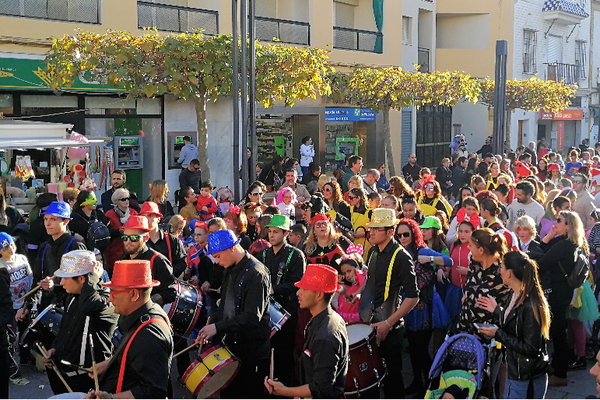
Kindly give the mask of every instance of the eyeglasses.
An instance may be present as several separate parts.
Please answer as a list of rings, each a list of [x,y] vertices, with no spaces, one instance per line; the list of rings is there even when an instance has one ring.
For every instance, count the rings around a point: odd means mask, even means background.
[[[384,228],[379,228],[377,229],[373,228],[368,230],[370,231],[368,232],[375,233],[381,233],[386,231],[386,229]]]
[[[261,196],[264,194],[261,192],[255,192],[257,193],[252,193],[249,195],[254,196]]]
[[[110,297],[113,298],[114,298],[114,295],[117,294],[129,292],[131,289],[113,290],[112,288],[110,291]]]
[[[314,225],[314,227],[323,227],[327,226],[328,223],[323,221],[319,221],[321,222],[316,222]]]
[[[147,235],[145,234],[143,235],[122,235],[121,238],[123,242],[129,241],[134,242],[138,242]]]
[[[331,188],[330,188],[326,187],[328,188],[323,188],[323,192],[332,192]]]
[[[122,198],[117,201],[119,201],[123,202],[128,201],[131,199],[129,198]]]
[[[411,236],[411,232],[404,232],[402,233],[397,233],[398,238],[399,237],[408,238]]]

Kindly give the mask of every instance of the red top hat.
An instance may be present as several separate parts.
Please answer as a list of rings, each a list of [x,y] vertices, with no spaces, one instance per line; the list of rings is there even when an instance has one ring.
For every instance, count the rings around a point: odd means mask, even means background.
[[[160,285],[160,282],[152,279],[150,261],[146,260],[123,260],[115,262],[111,281],[104,283],[103,286],[111,288],[138,289],[154,287]]]
[[[306,269],[306,271],[300,281],[295,283],[296,287],[316,292],[327,293],[333,293],[340,290],[340,286],[338,283],[338,274],[336,270],[328,265],[318,264],[309,264]]]
[[[141,208],[141,210],[139,214],[143,215],[146,214],[152,214],[156,215],[161,218],[164,216],[161,214],[157,203],[149,201],[145,201],[147,202],[144,202]]]
[[[133,216],[133,215],[129,217],[129,218],[123,229],[137,229],[142,230],[146,232],[149,232],[150,230],[148,226],[148,221],[146,217],[145,216],[137,215]]]

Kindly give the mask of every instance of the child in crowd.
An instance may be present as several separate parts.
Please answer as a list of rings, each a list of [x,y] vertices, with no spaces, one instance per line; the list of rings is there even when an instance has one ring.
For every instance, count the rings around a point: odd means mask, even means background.
[[[251,202],[252,203],[244,204],[243,211],[246,215],[248,223],[247,230],[247,234],[250,238],[252,242],[256,241],[258,237],[256,226],[257,222],[261,215],[262,210],[259,204]]]
[[[15,333],[19,331],[22,335],[27,328],[31,320],[30,313],[22,300],[18,302],[16,301],[31,289],[33,278],[32,270],[26,256],[16,253],[16,246],[12,237],[4,232],[0,232],[0,267],[4,268],[8,271],[10,278],[10,291],[13,303],[13,308],[16,314],[12,326]],[[20,364],[28,364],[31,359],[29,349],[19,344],[20,360]]]
[[[375,209],[380,207],[382,200],[382,198],[380,194],[374,192],[367,195],[368,205],[368,207],[374,210]]]
[[[301,244],[303,239],[306,234],[307,230],[305,225],[301,224],[296,224],[291,227],[291,230],[288,236],[288,240],[291,245],[296,247],[300,247]]]
[[[197,199],[197,209],[200,214],[203,221],[207,221],[214,217],[214,215],[217,211],[217,205],[216,201],[212,196],[212,192],[214,188],[211,181],[204,181],[201,185],[201,195]]]
[[[451,247],[450,251],[453,264],[450,270],[450,277],[451,285],[448,289],[446,296],[445,302],[449,316],[453,319],[460,314],[463,295],[463,289],[465,284],[469,266],[470,256],[470,252],[468,246],[474,228],[473,224],[468,218],[458,224],[457,239]],[[477,226],[479,221],[476,221]]]
[[[362,246],[354,246],[352,243],[348,248],[349,256],[343,258],[339,260],[339,264],[340,282],[342,286],[342,290],[338,298],[336,311],[342,316],[346,323],[360,322],[359,311],[359,304],[360,300],[355,298],[354,293],[356,293],[366,280],[365,273],[361,271],[362,258]]]
[[[182,216],[178,214],[175,214],[169,221],[169,225],[171,228],[171,233],[180,240],[183,245],[185,239],[184,238],[183,233],[186,223],[186,219]]]
[[[281,215],[287,216],[290,220],[293,225],[295,222],[295,211],[296,195],[293,189],[289,187],[283,187],[277,194],[277,206],[280,211]]]

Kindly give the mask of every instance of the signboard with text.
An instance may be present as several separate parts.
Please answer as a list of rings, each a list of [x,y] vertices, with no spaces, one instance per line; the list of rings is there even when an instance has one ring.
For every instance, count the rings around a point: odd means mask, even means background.
[[[564,121],[558,121],[557,126],[558,124],[557,131],[557,150],[564,150]]]
[[[564,120],[583,120],[583,110],[564,110],[560,112],[554,113],[545,110],[541,111],[541,115],[540,119],[545,121]]]
[[[370,109],[352,108],[342,108],[326,107],[326,121],[334,122],[357,121],[376,121],[376,113]]]

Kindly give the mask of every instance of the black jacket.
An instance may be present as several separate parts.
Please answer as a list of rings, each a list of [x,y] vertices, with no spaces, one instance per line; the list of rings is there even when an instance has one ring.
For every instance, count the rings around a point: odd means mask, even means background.
[[[159,281],[160,285],[153,288],[152,291],[152,295],[158,294],[162,297],[164,304],[172,303],[176,297],[176,288],[175,279],[173,275],[173,269],[168,259],[159,253],[145,245],[142,251],[135,259],[151,261],[152,279]],[[157,255],[152,262],[152,259],[156,253]],[[125,259],[130,259],[130,256],[126,256]]]
[[[531,259],[535,261],[539,261],[544,255],[544,251],[542,249],[540,245],[540,242],[533,240],[531,240],[527,249],[526,253],[529,257]],[[522,243],[520,239],[518,239],[518,245],[520,251],[521,249]]]
[[[111,198],[113,193],[115,189],[111,188],[103,193],[101,196],[100,202],[104,213],[107,213],[108,211],[113,209],[113,206]],[[130,205],[128,205],[139,213],[140,209],[139,203],[135,193],[130,192]]]
[[[453,179],[453,171],[449,168],[447,169],[442,166],[441,166],[437,168],[436,173],[436,181],[439,183],[442,190],[445,191],[452,187],[453,186],[450,186],[445,182],[454,180]]]
[[[66,253],[76,250],[86,250],[86,246],[73,237],[70,233],[65,233],[55,241],[51,236],[49,241],[43,243],[39,246],[36,261],[32,267],[33,273],[33,284],[37,286],[37,283],[46,277],[51,277],[59,269],[62,256]],[[52,291],[39,290],[28,298],[27,303],[29,310],[42,298],[41,308],[37,309],[42,310],[52,302],[61,306],[66,294],[60,283],[61,278],[54,278],[54,287]]]
[[[191,172],[187,167],[180,172],[179,179],[180,189],[186,186],[190,186],[196,193],[200,193],[201,172],[199,170],[195,172]]]
[[[459,165],[457,165],[454,170],[453,173],[452,179],[453,183],[453,189],[452,194],[456,197],[458,196],[460,189],[464,184],[465,181],[466,169]]]
[[[71,219],[68,225],[70,231],[74,234],[76,233],[80,235],[87,241],[88,232],[91,222],[98,221],[102,222],[106,224],[105,218],[103,213],[99,210],[93,210],[89,218],[80,207],[71,213]],[[94,249],[89,249],[92,251]]]
[[[173,269],[173,276],[178,277],[185,271],[186,265],[186,252],[180,240],[171,234],[166,234],[161,230],[159,239],[155,244],[151,239],[146,242],[147,246],[161,254],[171,262]],[[168,238],[169,243],[166,242]]]
[[[540,279],[543,288],[545,292],[557,292],[566,296],[572,296],[573,290],[568,285],[564,273],[560,270],[559,262],[566,274],[570,274],[575,264],[575,253],[576,247],[574,243],[569,240],[566,235],[552,238],[547,244],[541,241],[540,246],[545,254],[538,260]]]
[[[114,306],[107,301],[110,295],[109,290],[103,288],[97,277],[87,277],[80,294],[76,295],[72,294],[67,295],[65,309],[61,323],[59,334],[52,344],[55,349],[55,356],[57,360],[65,360],[75,365],[82,365],[90,368],[92,364],[88,335],[91,334],[93,338],[96,362],[104,361],[111,356],[112,348],[112,336],[118,320],[118,316],[114,311]]]
[[[0,349],[6,348],[8,345],[7,325],[11,324],[14,312],[10,289],[10,276],[6,267],[0,267]]]
[[[494,313],[500,318],[501,326],[496,332],[495,339],[506,347],[507,360],[508,366],[508,378],[512,380],[529,380],[547,372],[549,362],[545,338],[541,336],[541,325],[535,318],[529,297],[519,307],[515,306],[510,312],[505,322],[505,310],[497,307]]]
[[[127,354],[123,379],[122,392],[131,391],[135,399],[146,398],[153,399],[166,398],[168,387],[173,348],[173,342],[168,318],[160,306],[149,301],[131,314],[121,317],[119,321],[119,328],[123,335],[106,370],[101,376],[100,389],[112,393],[116,391],[120,368],[124,351],[132,335],[142,323],[152,318],[162,318],[165,322],[151,322],[139,331],[133,340]]]

